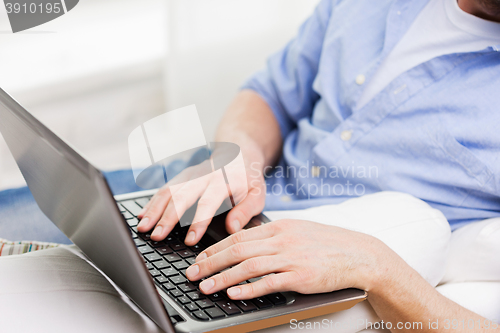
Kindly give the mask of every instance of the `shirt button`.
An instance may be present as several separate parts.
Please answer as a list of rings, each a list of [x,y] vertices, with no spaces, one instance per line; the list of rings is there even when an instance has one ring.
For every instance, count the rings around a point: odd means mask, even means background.
[[[346,130],[342,131],[340,136],[341,140],[345,141],[349,141],[351,139],[352,135],[352,131],[350,130]]]
[[[285,196],[281,196],[280,199],[282,202],[290,202],[292,200],[290,196],[284,195]]]
[[[356,78],[355,80],[356,84],[360,85],[364,84],[366,78],[365,77],[363,74],[359,74]]]
[[[311,174],[313,178],[316,178],[320,176],[320,172],[321,170],[319,166],[312,166],[311,169]]]

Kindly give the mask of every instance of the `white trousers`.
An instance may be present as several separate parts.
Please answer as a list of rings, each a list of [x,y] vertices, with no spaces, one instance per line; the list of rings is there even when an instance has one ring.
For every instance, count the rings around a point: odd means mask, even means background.
[[[496,219],[464,227],[451,234],[448,223],[442,214],[425,203],[406,194],[390,192],[383,192],[350,200],[338,205],[323,206],[299,211],[266,212],[271,219],[290,218],[309,220],[363,232],[381,239],[435,287],[440,281],[448,282],[438,287],[440,291],[460,304],[492,320],[500,321],[500,273],[496,266],[500,267],[499,257],[495,255],[500,245],[500,220]],[[4,332],[36,331],[41,332],[159,332],[156,326],[143,315],[100,274],[90,265],[70,249],[56,248],[27,254],[0,258],[0,326]],[[371,323],[377,323],[379,319],[366,300],[345,311],[263,330],[267,332],[303,331],[368,332],[382,332],[381,330],[365,329]],[[464,252],[481,255],[481,264],[476,260],[453,260],[452,256],[464,256]],[[476,241],[471,242],[465,235],[471,235]],[[468,227],[472,232],[461,232]],[[475,275],[470,273],[471,268],[475,271]]]

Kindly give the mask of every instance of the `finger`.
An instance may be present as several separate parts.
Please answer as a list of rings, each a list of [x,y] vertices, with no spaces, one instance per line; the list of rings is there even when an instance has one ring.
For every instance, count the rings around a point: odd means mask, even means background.
[[[140,223],[138,224],[137,228],[139,232],[146,232],[152,229],[155,224],[161,217],[171,198],[171,193],[168,187],[164,186],[155,194],[148,204],[148,208],[141,219]]]
[[[232,286],[252,278],[265,275],[281,269],[280,261],[277,260],[277,256],[262,256],[258,257],[254,257],[244,261],[236,266],[228,270],[222,272],[202,281],[199,285],[201,291],[206,294],[213,293]]]
[[[207,229],[212,219],[222,203],[228,197],[227,186],[223,178],[219,179],[215,178],[210,183],[198,202],[198,206],[193,221],[186,236],[185,244],[190,245],[194,245],[199,242],[201,238]]]
[[[183,184],[175,189],[171,196],[171,199],[168,203],[161,218],[158,222],[151,236],[153,240],[158,241],[162,240],[167,236],[183,215],[197,200],[206,186],[205,184],[209,181],[198,180],[196,181],[191,181]]]
[[[276,254],[276,248],[273,243],[268,240],[257,240],[243,243],[238,243],[216,254],[189,267],[186,271],[187,276],[190,280],[195,281],[207,276],[211,276],[215,273],[219,272],[226,268],[244,261],[251,258],[262,256],[267,256]]]
[[[152,214],[158,215],[157,216],[155,221],[148,220],[150,227],[147,231],[153,227],[155,222],[161,217],[167,205],[173,192],[171,185],[173,183],[182,183],[180,179],[190,180],[192,176],[192,168],[186,168],[176,176],[160,189],[139,213],[138,216],[139,219],[143,219],[143,217],[148,217],[146,213],[153,207],[158,206],[161,202],[162,206],[161,212],[156,212]],[[169,196],[166,201],[162,197],[165,191],[169,191]],[[140,223],[138,227],[142,225]]]
[[[235,286],[227,289],[227,293],[230,298],[234,300],[251,299],[262,296],[272,294],[272,293],[289,291],[293,290],[294,280],[296,275],[291,272],[285,272],[281,273],[268,275],[257,281],[252,283]]]
[[[238,243],[251,242],[249,241],[260,240],[272,237],[275,233],[275,228],[273,228],[272,224],[257,227],[246,230],[242,230],[234,234],[227,237],[221,241],[211,246],[198,255],[195,262],[198,262],[216,254]]]
[[[263,197],[260,189],[252,188],[248,193],[245,199],[233,208],[228,214],[226,218],[226,228],[229,233],[233,233],[237,232],[243,228],[249,222],[252,217],[261,213],[264,208],[265,202],[265,197]]]

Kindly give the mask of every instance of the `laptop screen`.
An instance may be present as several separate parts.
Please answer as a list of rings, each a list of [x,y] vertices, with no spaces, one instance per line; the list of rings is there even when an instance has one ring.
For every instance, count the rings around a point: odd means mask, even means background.
[[[0,88],[0,130],[22,173],[38,205],[44,214],[80,248],[90,260],[110,278],[147,314],[165,331],[170,332],[174,331],[151,278],[138,253],[103,175],[71,147],[30,114],[4,91]]]

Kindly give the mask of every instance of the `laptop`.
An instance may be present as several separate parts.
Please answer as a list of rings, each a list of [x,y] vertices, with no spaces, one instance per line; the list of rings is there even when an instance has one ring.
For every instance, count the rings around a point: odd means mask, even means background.
[[[301,320],[347,309],[364,300],[367,295],[364,291],[352,288],[328,293],[305,295],[293,292],[276,293],[246,301],[231,301],[223,291],[209,295],[202,294],[198,288],[198,282],[186,279],[185,270],[202,250],[228,236],[225,229],[225,213],[215,217],[201,242],[194,246],[187,246],[183,243],[188,227],[177,226],[163,242],[151,241],[149,233],[139,233],[136,228],[138,223],[137,214],[154,194],[155,190],[136,192],[114,197],[101,171],[93,166],[73,148],[47,128],[4,91],[0,88],[0,130],[22,173],[40,209],[73,243],[79,247],[86,257],[108,277],[150,318],[165,332],[248,332],[287,323],[293,319]],[[270,221],[262,214],[253,218],[245,228],[257,227]]]

